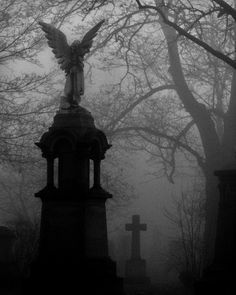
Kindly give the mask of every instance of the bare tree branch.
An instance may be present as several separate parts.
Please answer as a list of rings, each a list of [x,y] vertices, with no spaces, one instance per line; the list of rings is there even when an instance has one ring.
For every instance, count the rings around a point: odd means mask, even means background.
[[[221,7],[223,8],[224,13],[225,13],[232,16],[236,22],[236,12],[234,8],[224,1],[222,0],[212,0],[216,3]]]
[[[109,132],[107,132],[108,136],[111,135],[132,131],[136,132],[138,131],[142,131],[155,136],[164,138],[172,142],[178,146],[178,148],[182,148],[194,156],[198,163],[201,168],[205,169],[205,161],[203,157],[199,155],[199,153],[193,149],[188,145],[180,141],[178,137],[171,136],[165,133],[161,132],[157,130],[154,130],[148,127],[143,127],[133,126],[135,127],[131,127],[117,128],[118,129],[112,131],[110,135]]]
[[[143,101],[147,99],[153,95],[154,94],[163,90],[171,89],[175,89],[175,86],[173,85],[163,85],[152,89],[143,96],[141,96],[133,103],[129,106],[123,111],[113,120],[104,128],[107,130],[112,130],[116,125],[122,119],[129,113],[138,105]]]
[[[235,69],[236,69],[236,61],[230,58],[226,55],[217,50],[216,50],[209,45],[203,41],[192,35],[179,26],[175,23],[169,20],[168,18],[160,7],[149,5],[144,5],[138,0],[136,0],[137,3],[140,10],[148,9],[155,10],[161,17],[163,22],[167,25],[175,29],[179,34],[184,36],[195,43],[209,52],[229,65]]]

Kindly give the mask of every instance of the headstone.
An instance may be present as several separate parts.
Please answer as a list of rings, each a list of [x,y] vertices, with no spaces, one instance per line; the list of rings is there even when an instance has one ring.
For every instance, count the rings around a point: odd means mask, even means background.
[[[32,266],[30,279],[24,283],[24,294],[63,294],[80,294],[83,289],[83,294],[123,295],[123,280],[117,277],[115,262],[110,259],[108,252],[108,244],[105,201],[112,196],[101,187],[100,180],[100,162],[104,159],[106,150],[110,147],[104,133],[96,128],[91,114],[85,109],[79,106],[72,110],[58,112],[54,118],[53,124],[37,144],[40,148],[47,161],[47,185],[35,195],[42,200],[41,225],[38,257]],[[58,158],[58,187],[54,182],[55,158]],[[93,179],[90,179],[90,162],[93,162]]]
[[[131,258],[126,261],[125,272],[125,287],[128,292],[142,291],[146,291],[150,286],[150,281],[146,274],[146,261],[141,258],[141,246],[140,235],[141,231],[147,231],[147,227],[146,224],[140,224],[140,215],[132,215],[132,224],[126,224],[126,230],[131,232]]]
[[[212,264],[204,270],[202,278],[195,285],[196,292],[194,293],[197,295],[214,294],[218,293],[225,294],[233,294],[236,290],[235,280],[236,274],[236,169],[234,168],[227,169],[214,172],[219,180],[219,185],[220,197],[218,210],[217,229],[215,248],[215,256]]]
[[[126,224],[126,231],[131,231],[132,235],[131,244],[131,260],[139,260],[141,259],[140,252],[140,232],[142,231],[146,231],[147,229],[147,228],[146,224],[140,224],[140,216],[138,215],[133,215],[132,218],[132,223],[130,224]]]

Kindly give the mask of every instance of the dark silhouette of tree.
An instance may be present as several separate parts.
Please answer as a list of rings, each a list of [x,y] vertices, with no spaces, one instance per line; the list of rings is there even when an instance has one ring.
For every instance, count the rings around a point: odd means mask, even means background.
[[[204,247],[203,238],[205,219],[205,203],[204,192],[195,187],[192,191],[186,191],[182,192],[180,197],[175,195],[173,198],[173,210],[165,209],[164,213],[167,219],[173,224],[176,229],[176,237],[174,237],[170,245],[169,260],[169,267],[173,267],[178,271],[180,275],[188,274],[192,278],[192,282],[195,280],[200,278],[203,270]]]
[[[124,73],[114,94],[116,98],[125,94],[126,100],[114,116],[112,121],[107,124],[107,131],[114,136],[126,132],[126,139],[132,143],[138,145],[134,138],[138,135],[146,140],[146,144],[139,144],[139,148],[148,149],[148,144],[157,146],[160,151],[151,150],[152,156],[161,159],[162,167],[171,180],[174,174],[167,171],[170,166],[175,168],[177,150],[195,159],[206,179],[206,251],[207,263],[211,261],[213,255],[218,199],[217,181],[213,172],[234,161],[236,144],[235,133],[236,102],[235,97],[236,86],[235,57],[235,11],[233,1],[229,3],[225,1],[177,1],[173,0],[161,1],[123,1],[118,4],[114,1],[96,1],[90,2],[85,13],[89,13],[99,2],[98,12],[102,5],[108,12],[109,18],[104,39],[100,42],[99,47],[111,44],[110,49],[115,55],[104,57],[110,69],[121,68]],[[174,124],[170,125],[171,120],[176,116],[177,124],[174,132]],[[142,108],[149,104],[149,111],[142,112]],[[164,107],[163,97],[165,92],[167,108]],[[167,50],[168,56],[163,56],[163,47]],[[175,89],[167,94],[164,89]],[[168,119],[162,123],[166,114]],[[151,77],[150,69],[155,72]],[[162,116],[162,122],[156,115]],[[149,122],[149,126],[145,125],[145,120]],[[177,122],[177,114],[181,122]],[[149,56],[153,57],[147,62]],[[179,100],[176,100],[176,93]],[[162,112],[157,111],[162,108]]]
[[[206,180],[207,201],[206,206],[207,209],[206,238],[208,249],[212,254],[213,246],[212,241],[215,237],[211,233],[215,231],[213,224],[216,224],[217,204],[218,200],[216,197],[217,193],[215,188],[216,186],[213,174],[214,170],[219,169],[225,164],[230,163],[234,161],[235,153],[235,117],[236,113],[235,94],[235,86],[236,72],[233,70],[231,82],[231,94],[229,98],[228,107],[226,111],[222,113],[223,117],[224,132],[220,140],[215,124],[206,105],[198,102],[190,89],[182,65],[178,45],[179,36],[183,36],[197,44],[216,57],[220,59],[235,69],[235,52],[234,48],[235,38],[234,28],[235,24],[235,9],[224,1],[208,1],[200,8],[197,2],[181,1],[166,1],[159,1],[157,6],[142,5],[140,1],[136,1],[141,10],[146,9],[156,11],[161,19],[161,24],[163,32],[166,38],[170,65],[170,72],[176,87],[176,90],[186,110],[191,116],[198,129],[202,143],[205,155],[204,165],[202,167]],[[205,40],[204,32],[206,28],[203,22],[210,21],[214,18],[223,18],[222,22],[223,30],[218,27],[218,44],[214,43],[211,47]],[[224,47],[224,53],[221,52]]]

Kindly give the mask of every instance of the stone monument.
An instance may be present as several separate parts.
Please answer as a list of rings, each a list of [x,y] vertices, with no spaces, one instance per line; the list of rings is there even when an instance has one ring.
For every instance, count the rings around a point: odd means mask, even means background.
[[[126,224],[126,230],[131,231],[132,235],[131,240],[131,258],[126,261],[125,272],[125,285],[128,292],[136,291],[143,291],[147,290],[150,286],[150,281],[146,274],[146,261],[141,258],[140,249],[141,251],[140,244],[140,235],[141,231],[146,231],[147,227],[146,224],[140,224],[140,215],[132,215],[132,224]]]
[[[49,40],[49,45],[54,48],[55,55],[59,58],[63,69],[66,69],[66,84],[64,94],[60,108],[54,118],[52,125],[36,145],[42,150],[42,156],[47,160],[47,183],[45,187],[34,195],[42,200],[41,223],[39,249],[37,258],[32,265],[30,279],[24,283],[23,294],[110,294],[118,295],[123,294],[122,280],[116,276],[116,264],[110,258],[108,254],[108,246],[105,202],[111,195],[100,186],[100,163],[105,157],[106,151],[112,146],[108,144],[105,134],[95,127],[93,118],[89,111],[83,108],[79,104],[82,91],[77,88],[81,87],[82,65],[83,55],[89,50],[92,40],[103,21],[86,34],[81,43],[77,41],[71,48],[67,45],[64,34],[52,26],[44,23],[40,23],[46,33]],[[58,182],[55,181],[55,170],[58,171]]]
[[[215,245],[215,256],[212,264],[204,270],[201,280],[197,282],[195,287],[196,291],[196,295],[214,294],[218,293],[225,294],[233,294],[236,290],[235,280],[236,274],[236,167],[231,167],[226,169],[217,171],[215,173],[219,180],[219,185],[220,197],[218,210],[217,229]]]

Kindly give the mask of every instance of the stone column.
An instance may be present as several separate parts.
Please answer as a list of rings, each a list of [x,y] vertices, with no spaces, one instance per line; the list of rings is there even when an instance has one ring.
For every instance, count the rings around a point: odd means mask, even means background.
[[[55,117],[53,124],[37,144],[47,161],[47,186],[35,195],[42,200],[41,225],[39,251],[37,259],[32,266],[31,276],[25,285],[25,293],[34,291],[34,294],[80,294],[83,289],[83,294],[115,294],[119,295],[123,293],[122,280],[116,276],[116,264],[108,257],[108,249],[106,215],[105,201],[113,196],[100,187],[100,163],[105,157],[105,153],[110,147],[104,133],[95,127],[93,117],[86,109],[79,107],[72,111],[59,111]],[[94,161],[94,184],[90,189],[90,161]],[[54,183],[54,171],[58,169],[58,188]],[[54,166],[54,159],[58,159],[58,167]]]

